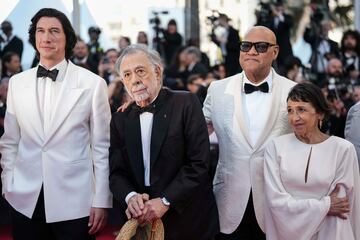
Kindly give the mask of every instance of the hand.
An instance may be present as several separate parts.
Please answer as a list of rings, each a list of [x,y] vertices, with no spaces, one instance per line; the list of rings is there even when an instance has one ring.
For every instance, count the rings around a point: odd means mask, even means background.
[[[275,6],[274,8],[273,5],[271,8],[273,16],[279,16],[280,15],[280,11],[277,10]]]
[[[88,226],[91,227],[89,231],[89,234],[95,234],[105,226],[107,222],[107,218],[108,214],[107,209],[103,208],[96,208],[92,207],[90,211],[90,214]]]
[[[131,100],[127,102],[126,102],[120,106],[117,110],[117,112],[124,112],[128,107],[128,106],[134,102],[135,101]]]
[[[145,193],[143,194],[136,194],[130,198],[128,202],[128,206],[125,212],[128,219],[135,218],[135,219],[138,218],[143,215],[143,211],[145,204],[145,202],[149,200],[149,195]]]
[[[214,128],[212,124],[213,123],[207,123],[208,136],[209,135],[210,135],[214,132]]]
[[[151,222],[154,220],[159,219],[169,210],[169,206],[164,205],[160,198],[156,198],[150,200],[145,203],[145,207],[143,211],[144,216],[140,219],[144,222]]]
[[[349,209],[349,201],[347,196],[346,196],[342,198],[338,198],[337,196],[340,190],[341,185],[337,184],[335,188],[330,195],[331,203],[330,208],[328,212],[328,215],[338,217],[342,219],[347,219],[346,212],[347,214],[350,210]]]

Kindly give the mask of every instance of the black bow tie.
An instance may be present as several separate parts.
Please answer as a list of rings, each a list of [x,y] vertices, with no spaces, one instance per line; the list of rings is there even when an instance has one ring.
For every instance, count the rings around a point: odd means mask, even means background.
[[[244,88],[245,93],[248,94],[249,94],[255,91],[260,91],[266,93],[270,92],[269,91],[269,86],[267,82],[265,82],[258,86],[255,86],[251,84],[245,83]]]
[[[51,81],[56,81],[56,78],[58,74],[59,70],[55,69],[51,70],[51,71],[46,69],[43,67],[39,65],[38,68],[37,72],[37,76],[38,78],[41,77],[48,77],[53,80]]]
[[[157,104],[153,103],[151,104],[150,104],[144,107],[141,107],[136,104],[134,104],[132,108],[133,108],[133,109],[136,113],[141,114],[145,112],[147,112],[154,113],[156,109],[156,105]]]

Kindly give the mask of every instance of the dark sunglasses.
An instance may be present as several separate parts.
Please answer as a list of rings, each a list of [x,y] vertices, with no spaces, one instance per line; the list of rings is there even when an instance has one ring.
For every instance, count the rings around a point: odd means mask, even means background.
[[[240,51],[245,52],[249,52],[251,49],[253,45],[258,53],[263,53],[267,52],[268,48],[274,46],[276,46],[276,44],[272,44],[267,42],[253,42],[243,41],[241,42],[240,43]]]

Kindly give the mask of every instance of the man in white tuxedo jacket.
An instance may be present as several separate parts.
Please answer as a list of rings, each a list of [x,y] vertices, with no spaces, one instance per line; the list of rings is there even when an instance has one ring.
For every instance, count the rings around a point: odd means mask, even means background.
[[[263,204],[264,196],[263,185],[263,165],[264,147],[274,137],[290,132],[291,129],[287,122],[286,98],[289,91],[295,83],[277,74],[271,67],[272,62],[276,59],[279,50],[274,33],[266,27],[257,26],[251,28],[240,45],[240,62],[243,72],[220,81],[213,82],[209,88],[203,110],[209,129],[214,129],[219,141],[219,159],[213,184],[214,191],[218,207],[220,220],[220,228],[221,232],[217,239],[265,239]]]
[[[68,60],[76,41],[76,36],[69,21],[63,13],[52,8],[41,9],[33,18],[29,31],[29,39],[41,58],[39,66],[16,75],[10,79],[5,120],[5,132],[0,142],[0,150],[2,155],[1,164],[3,171],[1,177],[3,186],[2,193],[13,208],[12,217],[13,236],[15,240],[30,239],[72,239],[76,240],[95,239],[94,234],[106,223],[107,211],[112,205],[108,179],[109,174],[108,159],[110,112],[107,96],[107,88],[104,80],[85,69],[76,66]]]
[[[358,103],[351,107],[348,113],[346,122],[345,131],[345,138],[354,144],[356,150],[359,163],[360,165],[360,100]],[[357,94],[359,94],[360,92],[360,88],[357,89]]]

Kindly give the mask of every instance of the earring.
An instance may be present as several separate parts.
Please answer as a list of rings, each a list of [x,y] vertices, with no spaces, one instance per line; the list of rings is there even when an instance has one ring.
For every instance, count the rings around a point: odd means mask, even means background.
[[[319,127],[319,129],[321,129],[323,124],[323,120],[319,119],[318,125]]]

